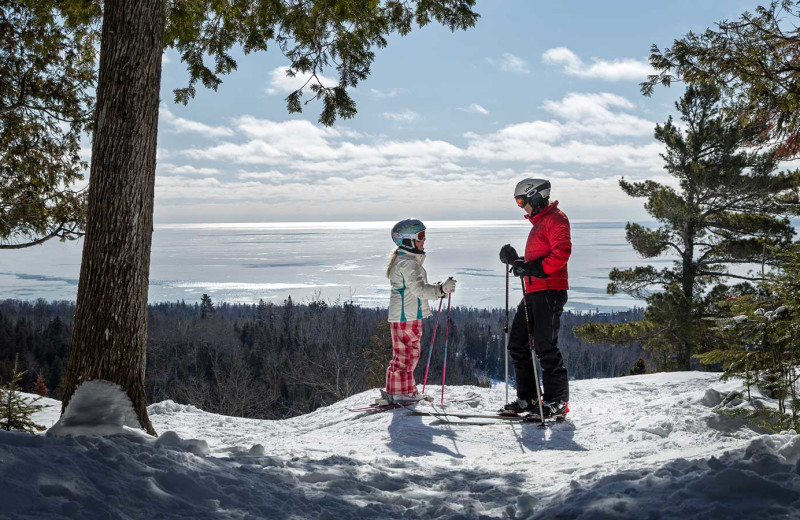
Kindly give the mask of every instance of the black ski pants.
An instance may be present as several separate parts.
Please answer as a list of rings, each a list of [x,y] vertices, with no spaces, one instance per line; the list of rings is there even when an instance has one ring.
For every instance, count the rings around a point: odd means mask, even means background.
[[[525,294],[535,351],[542,367],[543,401],[550,402],[559,400],[568,401],[569,397],[568,373],[557,345],[561,315],[568,298],[566,290],[544,290]],[[533,363],[524,311],[524,304],[521,300],[511,327],[508,347],[515,371],[518,398],[536,402],[537,395]]]

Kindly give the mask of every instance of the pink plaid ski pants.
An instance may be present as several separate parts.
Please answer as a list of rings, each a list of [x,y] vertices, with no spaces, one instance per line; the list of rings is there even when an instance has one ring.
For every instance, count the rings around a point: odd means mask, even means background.
[[[393,348],[393,358],[389,365],[386,375],[386,392],[391,395],[413,393],[417,391],[413,373],[420,356],[420,344],[422,333],[422,320],[416,320],[405,322],[391,322],[391,329]]]

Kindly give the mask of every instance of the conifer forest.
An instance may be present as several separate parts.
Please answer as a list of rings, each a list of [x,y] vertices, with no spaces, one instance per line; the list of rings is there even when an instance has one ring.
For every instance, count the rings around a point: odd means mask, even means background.
[[[346,302],[330,304],[320,300],[297,305],[290,298],[279,304],[261,302],[256,305],[215,303],[209,298],[195,304],[182,302],[153,304],[148,307],[148,337],[146,374],[148,403],[169,399],[208,411],[232,416],[275,419],[304,414],[357,393],[384,385],[386,368],[392,356],[391,336],[384,308],[363,308]],[[41,377],[50,397],[61,398],[69,353],[75,308],[73,302],[58,302],[5,300],[0,303],[0,378],[9,379],[16,354],[27,373],[21,384],[23,391],[34,392]],[[446,379],[447,385],[486,385],[504,380],[504,309],[451,308]],[[580,379],[615,376],[629,372],[644,354],[639,345],[623,348],[588,344],[574,336],[572,328],[589,322],[607,323],[641,319],[642,309],[611,314],[579,314],[567,311],[563,315],[559,341],[571,378]],[[435,341],[428,384],[441,384],[445,317],[442,313]],[[425,321],[421,358],[414,377],[422,383],[435,316]]]

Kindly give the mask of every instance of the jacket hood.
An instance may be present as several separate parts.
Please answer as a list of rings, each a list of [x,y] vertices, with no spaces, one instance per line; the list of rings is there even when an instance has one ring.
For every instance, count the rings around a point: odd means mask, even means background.
[[[423,264],[427,255],[423,252],[419,253],[410,252],[410,251],[398,248],[397,255],[398,253],[398,257],[403,256],[414,258],[416,260],[421,264]]]

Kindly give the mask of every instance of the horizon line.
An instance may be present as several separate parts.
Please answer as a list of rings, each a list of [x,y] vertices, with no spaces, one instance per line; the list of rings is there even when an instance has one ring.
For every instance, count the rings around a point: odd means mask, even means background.
[[[350,226],[357,225],[363,229],[378,229],[390,227],[397,222],[392,220],[364,220],[342,221],[322,221],[282,221],[260,222],[215,222],[181,223],[169,223],[155,224],[153,229],[194,229],[205,228],[226,229],[241,228],[245,229],[258,228],[298,228],[313,227],[332,228],[344,225]],[[528,224],[524,217],[515,220],[503,219],[471,219],[427,220],[428,226],[434,226],[447,228],[464,227],[489,227]],[[571,222],[576,224],[593,223],[619,223],[623,224],[631,220],[609,219],[572,219]]]

